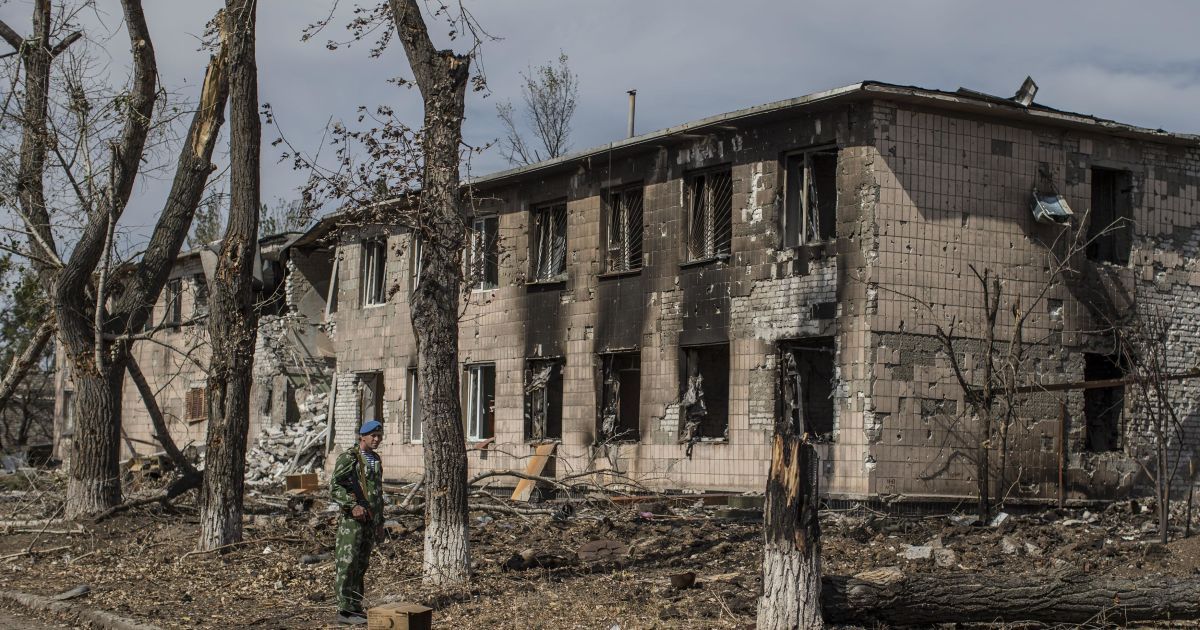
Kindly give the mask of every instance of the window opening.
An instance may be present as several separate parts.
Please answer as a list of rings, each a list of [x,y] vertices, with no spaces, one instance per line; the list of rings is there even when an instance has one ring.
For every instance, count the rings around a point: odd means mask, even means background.
[[[468,377],[467,398],[467,427],[468,439],[478,441],[493,437],[494,429],[495,366],[490,364],[467,366]]]
[[[480,290],[495,289],[498,285],[498,217],[493,216],[475,219],[473,223],[473,229],[471,237],[471,246],[468,259],[469,271],[469,280],[475,289]]]
[[[567,231],[567,214],[565,202],[536,209],[532,213],[532,221],[534,234],[532,257],[534,266],[533,273],[534,281],[553,281],[565,279],[566,269]]]
[[[423,239],[418,233],[412,232],[410,236],[409,287],[410,294],[418,289],[423,263]]]
[[[417,443],[423,441],[423,419],[421,407],[419,383],[418,378],[418,368],[410,367],[407,371],[408,409],[410,436],[410,441]]]
[[[601,354],[601,401],[600,426],[598,431],[601,441],[638,441],[640,437],[640,353]]]
[[[836,217],[837,195],[836,180],[837,148],[826,148],[790,154],[785,159],[785,195],[782,231],[784,247],[795,247],[803,244],[828,240],[836,237]]]
[[[1121,435],[1125,388],[1124,384],[1107,387],[1088,388],[1084,390],[1084,412],[1086,424],[1086,450],[1090,452],[1104,452],[1119,451],[1121,447]],[[1127,375],[1120,357],[1093,353],[1086,353],[1084,359],[1084,381],[1098,381],[1122,379]]]
[[[166,307],[163,324],[168,327],[174,328],[178,328],[181,324],[182,282],[179,278],[168,280],[165,293]]]
[[[682,427],[680,432],[681,440],[693,443],[697,441],[727,439],[728,433],[729,345],[683,348],[683,391],[681,397]]]
[[[207,391],[206,387],[190,387],[186,395],[185,403],[185,412],[186,420],[193,422],[203,421],[207,419],[208,415],[207,404]]]
[[[385,299],[384,285],[386,264],[386,246],[382,240],[369,240],[362,243],[362,256],[363,254],[361,292],[363,305],[372,305],[384,303]]]
[[[562,359],[528,359],[526,363],[525,376],[525,439],[533,441],[562,439],[562,410],[563,398]]]
[[[193,318],[200,318],[208,315],[209,301],[209,294],[207,280],[203,274],[196,274],[192,276],[192,283],[194,296],[193,311]]]
[[[689,184],[687,253],[689,261],[700,261],[729,255],[731,251],[732,223],[732,171],[727,167],[723,170],[703,172],[692,176]]]
[[[360,427],[364,422],[371,420],[383,421],[383,412],[384,388],[382,372],[359,374],[359,411],[358,418]]]
[[[606,271],[611,272],[631,271],[642,267],[643,209],[643,190],[640,185],[636,187],[613,192],[608,195],[607,214],[605,224],[605,237]]]
[[[1128,171],[1094,168],[1090,171],[1092,177],[1091,196],[1091,209],[1089,215],[1087,257],[1092,260],[1120,265],[1128,264],[1131,252],[1133,227],[1131,194],[1132,178]]]
[[[835,387],[835,346],[833,337],[782,342],[779,365],[781,405],[783,416],[797,435],[808,435],[824,441],[833,441],[835,426],[835,408],[833,398]]]

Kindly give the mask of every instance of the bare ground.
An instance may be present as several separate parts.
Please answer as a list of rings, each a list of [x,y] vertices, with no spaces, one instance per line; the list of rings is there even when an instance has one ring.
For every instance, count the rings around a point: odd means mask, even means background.
[[[398,516],[399,529],[374,552],[368,577],[368,605],[399,599],[433,606],[438,627],[489,628],[724,628],[753,626],[758,586],[760,523],[744,514],[731,517],[690,497],[639,505],[580,504],[570,518],[475,514],[471,535],[477,576],[468,589],[432,589],[420,582],[420,517]],[[336,513],[326,511],[322,496],[308,509],[290,510],[283,495],[251,496],[244,544],[217,553],[193,554],[198,534],[196,511],[186,496],[176,507],[137,509],[99,524],[85,523],[82,533],[66,533],[70,525],[9,526],[0,541],[0,558],[33,549],[36,553],[0,559],[0,588],[49,595],[87,583],[86,605],[168,628],[320,628],[329,625],[335,608],[332,596],[333,560],[322,556],[332,550]],[[1036,575],[1076,569],[1108,575],[1173,577],[1200,573],[1200,536],[1177,540],[1164,547],[1152,543],[1154,520],[1140,507],[1122,501],[1096,513],[1080,510],[1054,510],[1009,518],[997,526],[975,526],[955,521],[954,515],[897,518],[862,509],[822,512],[824,572],[846,575],[884,566],[900,566],[908,572],[988,571]],[[54,517],[59,508],[55,477],[41,476],[27,489],[0,492],[0,515],[6,522]],[[628,559],[582,564],[574,553],[581,544],[600,539],[628,544]],[[904,559],[908,545],[940,547],[941,567],[932,558]],[[694,571],[697,586],[680,591],[671,586],[670,575]],[[514,570],[510,558],[531,549],[539,566]],[[302,563],[303,556],[317,556],[316,562]]]

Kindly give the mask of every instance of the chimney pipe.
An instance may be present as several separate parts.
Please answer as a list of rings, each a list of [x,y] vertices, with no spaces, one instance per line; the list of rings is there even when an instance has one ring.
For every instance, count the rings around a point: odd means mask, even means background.
[[[635,121],[636,99],[637,89],[627,91],[629,96],[628,115],[628,138],[632,138],[635,134]]]

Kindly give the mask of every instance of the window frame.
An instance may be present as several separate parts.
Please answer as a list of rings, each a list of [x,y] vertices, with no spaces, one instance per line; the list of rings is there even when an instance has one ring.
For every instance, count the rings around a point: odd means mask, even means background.
[[[423,413],[421,406],[418,367],[412,366],[407,369],[407,377],[406,390],[408,398],[406,408],[408,419],[409,439],[410,443],[419,444],[423,443],[424,430]]]
[[[360,306],[363,308],[379,306],[387,303],[386,286],[387,251],[387,242],[385,237],[363,239],[360,243]]]
[[[532,207],[529,214],[530,218],[529,277],[529,284],[565,282],[568,275],[569,224],[569,216],[566,199],[541,204]],[[546,246],[553,247],[552,241],[556,235],[553,228],[559,221],[550,222],[538,217],[556,215],[561,212],[561,230],[563,246],[561,260],[550,260],[551,264],[561,262],[561,268],[553,272],[549,269],[542,273],[542,248]],[[550,234],[545,238],[551,242],[543,244],[542,230],[544,225],[550,225]]]
[[[1091,166],[1090,171],[1090,208],[1087,218],[1087,229],[1086,258],[1090,261],[1127,267],[1132,257],[1132,246],[1134,238],[1133,173],[1128,169]],[[1103,210],[1112,216],[1102,218],[1097,192],[1101,185],[1097,178],[1102,174],[1111,188],[1111,206]],[[1098,223],[1105,218],[1110,218],[1105,226]]]
[[[523,431],[524,441],[532,443],[561,442],[563,431],[564,389],[564,375],[566,364],[565,357],[535,357],[526,359],[523,382]],[[544,434],[536,437],[533,432],[534,390],[531,386],[531,377],[534,371],[547,365],[552,370],[544,387],[539,388],[545,413]]]
[[[724,413],[721,422],[724,428],[723,436],[699,435],[691,441],[713,443],[728,443],[731,424],[730,413],[731,409],[732,365],[732,348],[729,342],[689,345],[679,347],[680,357],[679,365],[680,377],[679,387],[680,395],[679,438],[681,442],[689,442],[684,433],[689,421],[687,416],[688,410],[684,403],[689,389],[691,376],[694,371],[702,377],[701,383],[702,391],[722,391],[718,388],[710,390],[703,385],[704,373],[700,371],[700,364],[704,362],[698,354],[723,350],[724,372],[723,380],[724,386],[723,396],[713,399],[720,402]],[[693,352],[695,355],[695,370],[693,370]],[[704,401],[708,400],[709,396],[705,394]],[[706,402],[706,410],[710,407]]]
[[[182,325],[182,278],[177,277],[169,279],[165,286],[164,299],[164,318],[162,324],[164,327],[172,330],[179,330]]]
[[[495,437],[495,411],[496,367],[494,363],[473,363],[464,366],[466,384],[465,391],[465,432],[468,442],[481,442]],[[477,401],[485,396],[487,391],[483,375],[490,375],[491,381],[490,393],[491,399],[491,405],[490,409],[478,405]]]
[[[476,217],[472,222],[472,231],[470,237],[467,260],[467,278],[471,282],[473,291],[489,291],[499,287],[499,216],[494,214]]]
[[[420,234],[414,231],[409,234],[409,279],[408,286],[410,294],[415,293],[419,286],[420,279],[423,263],[423,256],[424,240]]]
[[[733,192],[733,174],[732,163],[688,172],[684,181],[684,264],[696,264],[730,259],[732,254]],[[704,199],[706,203],[703,213],[706,219],[702,228],[704,241],[701,256],[694,253],[696,218],[699,213],[697,205],[699,199]],[[724,192],[719,188],[719,184],[712,184],[715,175],[727,179]],[[722,226],[721,215],[727,216],[727,225]],[[718,206],[724,201],[729,206],[723,209]]]
[[[823,144],[787,152],[781,157],[782,185],[782,199],[779,223],[780,237],[780,249],[790,249],[837,240],[837,207],[838,203],[837,176],[837,164],[840,159],[840,147],[835,144]],[[822,235],[824,225],[821,221],[821,208],[818,203],[815,208],[811,206],[809,194],[816,185],[812,158],[818,155],[830,155],[834,161],[833,187],[834,197],[829,233]],[[800,221],[794,236],[789,234],[792,221],[788,220],[793,215]],[[815,213],[817,220],[817,233],[810,236],[810,220]],[[799,160],[798,182],[792,165]]]
[[[605,191],[603,197],[603,210],[601,218],[602,252],[605,274],[639,273],[644,265],[644,233],[645,229],[644,194],[644,183],[640,183],[611,188]],[[636,210],[634,205],[617,203],[631,196],[636,196]],[[614,242],[613,233],[618,226],[621,232],[620,243]],[[622,217],[621,226],[616,225],[618,217]],[[618,215],[618,209],[625,210]],[[636,226],[636,232],[631,231]]]

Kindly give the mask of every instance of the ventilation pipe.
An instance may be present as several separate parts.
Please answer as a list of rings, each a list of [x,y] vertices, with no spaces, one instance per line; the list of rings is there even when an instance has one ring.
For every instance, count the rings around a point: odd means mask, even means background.
[[[635,121],[636,99],[637,89],[627,91],[629,96],[628,113],[628,132],[627,137],[630,138],[634,137],[635,133]]]

